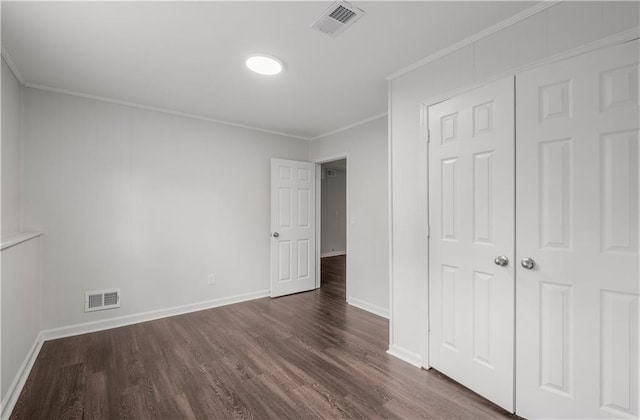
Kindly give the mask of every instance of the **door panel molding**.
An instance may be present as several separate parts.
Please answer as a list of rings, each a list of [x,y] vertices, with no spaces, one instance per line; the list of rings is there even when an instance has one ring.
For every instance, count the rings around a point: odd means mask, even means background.
[[[429,259],[430,251],[428,237],[431,232],[427,210],[429,205],[427,190],[429,165],[428,145],[429,141],[428,108],[456,96],[486,85],[506,76],[519,75],[525,72],[591,53],[596,53],[637,41],[640,36],[640,28],[635,27],[582,46],[509,71],[484,80],[446,93],[435,95],[420,104],[420,186],[421,230],[426,233],[421,238],[420,247],[424,269],[421,284],[428,285],[431,281],[429,273],[431,263]],[[620,256],[625,253],[638,252],[638,239],[640,235],[640,227],[633,219],[629,224],[630,228],[625,230],[620,227],[629,219],[627,215],[638,214],[638,201],[624,196],[627,188],[619,188],[615,193],[605,194],[600,203],[598,227],[601,231],[599,244],[602,252],[608,252]],[[638,183],[633,177],[625,184],[625,175],[637,171],[637,163],[630,161],[629,165],[613,165],[614,156],[626,155],[631,157],[638,156],[638,128],[630,130],[616,130],[602,134],[600,139],[601,161],[597,166],[599,177],[592,187],[600,190],[622,178],[622,185],[630,185],[628,190],[640,195]],[[636,70],[637,59],[635,63],[615,66],[600,73],[598,80],[600,96],[598,106],[600,111],[609,110],[624,111],[624,105],[637,101],[637,96],[624,94],[624,90],[615,90],[614,85],[622,83],[625,75]],[[609,394],[601,393],[602,410],[621,417],[629,416],[623,404],[617,403],[611,395],[612,385],[611,378],[621,376],[613,366],[611,351],[619,346],[601,344],[609,353],[601,350],[602,358],[593,365],[599,365],[601,370],[613,369],[608,380],[603,379],[601,385]],[[429,291],[426,287],[420,291],[421,299],[420,312],[422,339],[422,367],[431,368],[429,350],[430,344]],[[611,318],[619,315],[603,315],[598,322],[601,331],[606,331],[610,340],[620,341],[611,331]],[[631,313],[636,310],[638,293],[630,293]],[[631,135],[617,144],[612,136]],[[614,295],[608,295],[603,291],[607,304],[613,308],[610,301]],[[564,98],[566,113],[570,113],[568,98]],[[626,114],[628,118],[637,118],[637,111]],[[630,371],[636,373],[638,368],[636,360]],[[637,384],[637,375],[626,382]],[[564,233],[559,243],[567,243]],[[640,261],[635,268],[640,272]],[[630,152],[622,152],[625,146]],[[607,277],[607,273],[600,273],[602,277]],[[539,107],[535,115],[540,116]],[[568,224],[563,216],[563,224]],[[638,326],[629,325],[637,330]],[[622,356],[621,360],[630,360]],[[518,410],[518,414],[527,415]]]
[[[518,265],[516,307],[517,331],[516,398],[518,415],[528,418],[637,418],[639,414],[638,307],[640,260],[638,249],[639,162],[638,133],[640,126],[638,91],[638,40],[553,63],[516,76],[517,178],[517,239],[518,261],[526,257],[536,261],[529,270]]]
[[[275,297],[310,290],[316,288],[316,279],[317,271],[315,255],[316,251],[316,189],[315,164],[308,162],[303,162],[272,158],[271,164],[271,297]]]
[[[430,321],[429,364],[442,372],[511,412],[514,408],[514,272],[513,263],[500,266],[493,260],[500,255],[514,261],[515,200],[514,195],[514,134],[514,78],[508,77],[429,107],[427,113],[429,134],[427,151],[429,162],[428,183],[429,257],[429,317]]]

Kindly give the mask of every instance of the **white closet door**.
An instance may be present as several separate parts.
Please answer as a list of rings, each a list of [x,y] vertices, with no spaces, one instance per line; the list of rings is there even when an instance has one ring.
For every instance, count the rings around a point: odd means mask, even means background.
[[[430,243],[430,365],[509,411],[513,411],[514,397],[514,286],[513,269],[514,245],[514,81],[511,77],[468,92],[429,108],[429,223],[431,228]],[[496,264],[493,260],[500,256],[506,258],[504,267]]]
[[[518,414],[527,418],[615,418],[638,417],[638,297],[639,269],[638,236],[639,232],[638,133],[638,41],[562,61],[516,76],[517,142],[517,304],[516,389]],[[530,270],[519,265],[525,257],[536,263]]]

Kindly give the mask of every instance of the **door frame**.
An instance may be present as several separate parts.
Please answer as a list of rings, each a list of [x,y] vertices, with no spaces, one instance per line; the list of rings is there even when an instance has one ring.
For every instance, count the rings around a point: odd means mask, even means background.
[[[316,288],[321,287],[321,196],[321,178],[322,164],[342,159],[346,159],[346,190],[345,204],[346,210],[345,219],[346,236],[345,251],[347,255],[345,271],[346,299],[348,302],[349,294],[349,261],[348,257],[350,248],[349,234],[350,218],[349,191],[349,153],[344,152],[336,154],[313,159],[312,161],[316,166]]]

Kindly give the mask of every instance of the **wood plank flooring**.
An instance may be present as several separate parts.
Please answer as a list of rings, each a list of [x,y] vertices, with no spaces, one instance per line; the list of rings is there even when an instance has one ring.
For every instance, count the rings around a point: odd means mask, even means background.
[[[322,259],[322,287],[314,291],[274,299],[266,298],[110,330],[45,342],[11,417],[17,419],[119,419],[246,418],[269,419],[355,418],[458,419],[511,418],[506,412],[437,372],[420,370],[386,354],[389,321],[345,304],[345,256]]]

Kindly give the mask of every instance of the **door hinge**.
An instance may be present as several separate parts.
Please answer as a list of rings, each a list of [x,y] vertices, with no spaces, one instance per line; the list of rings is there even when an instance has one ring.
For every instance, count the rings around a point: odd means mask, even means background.
[[[427,238],[430,238],[430,226],[431,225],[427,224]]]
[[[427,129],[427,143],[430,143],[431,134],[430,133],[430,129]]]

